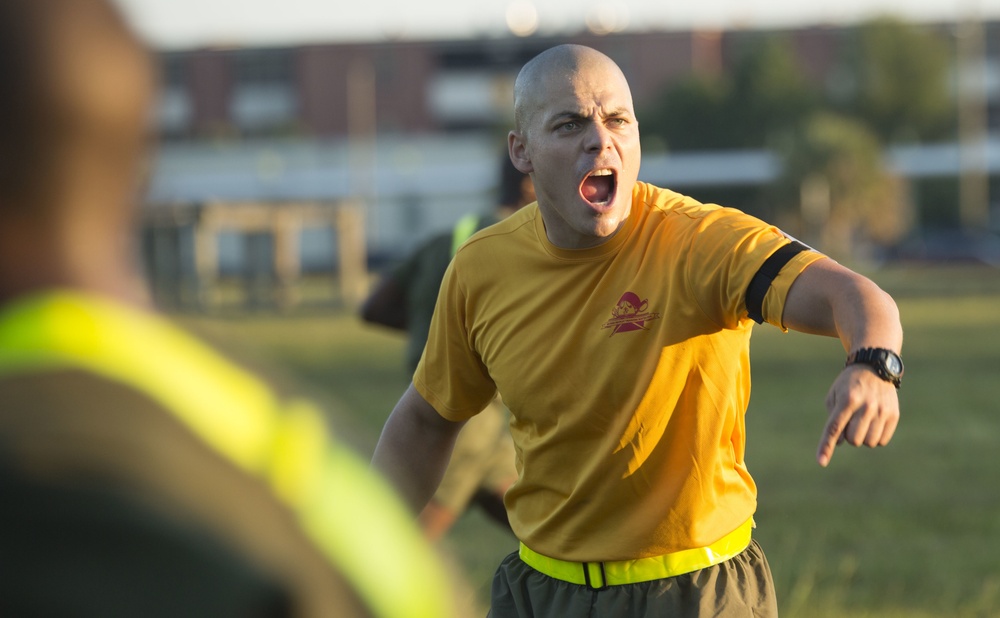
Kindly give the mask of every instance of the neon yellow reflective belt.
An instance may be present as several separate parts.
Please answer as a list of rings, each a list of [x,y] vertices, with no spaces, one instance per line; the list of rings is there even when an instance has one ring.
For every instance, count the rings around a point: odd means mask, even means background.
[[[162,318],[100,298],[73,292],[54,292],[19,301],[0,311],[0,374],[79,368],[132,387],[160,403],[212,447],[252,474],[266,478],[277,495],[297,512],[305,530],[351,582],[378,616],[428,618],[452,615],[449,585],[434,553],[390,488],[356,457],[329,439],[320,413],[306,401],[293,401],[282,407],[264,384]]]
[[[642,559],[607,562],[570,562],[544,556],[521,544],[519,555],[524,562],[536,570],[549,576],[567,582],[599,589],[609,586],[637,583],[672,577],[696,571],[731,559],[746,549],[750,542],[753,523],[752,517],[735,530],[709,546],[685,550]]]

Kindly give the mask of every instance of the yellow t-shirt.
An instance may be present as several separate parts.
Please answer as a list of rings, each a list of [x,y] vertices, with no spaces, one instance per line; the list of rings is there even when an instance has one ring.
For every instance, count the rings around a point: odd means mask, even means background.
[[[616,235],[595,249],[565,250],[548,243],[537,204],[474,236],[457,254],[443,283],[426,348],[413,380],[417,389],[446,419],[459,420],[475,415],[498,389],[511,411],[519,478],[505,498],[516,536],[533,550],[555,558],[583,561],[636,559],[711,544],[746,521],[756,509],[756,487],[745,465],[745,416],[750,390],[749,343],[752,325],[743,303],[748,284],[766,258],[789,241],[779,230],[736,210],[706,204],[648,184],[636,183],[629,220]],[[808,250],[791,259],[774,281],[763,306],[765,320],[780,327],[784,300],[794,278],[821,255]]]

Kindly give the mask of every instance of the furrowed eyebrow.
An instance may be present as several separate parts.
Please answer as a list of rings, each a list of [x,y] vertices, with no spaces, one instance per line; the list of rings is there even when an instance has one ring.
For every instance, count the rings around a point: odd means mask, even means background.
[[[621,107],[610,111],[606,116],[608,118],[626,117],[630,117],[632,114],[628,108]]]
[[[569,120],[590,120],[590,116],[577,111],[565,111],[554,114],[551,118],[549,122],[557,122]],[[609,111],[603,118],[631,117],[632,113],[628,108],[620,107]]]
[[[569,120],[583,120],[587,118],[584,115],[578,112],[563,111],[565,112],[560,112],[552,116],[550,122],[559,122]]]

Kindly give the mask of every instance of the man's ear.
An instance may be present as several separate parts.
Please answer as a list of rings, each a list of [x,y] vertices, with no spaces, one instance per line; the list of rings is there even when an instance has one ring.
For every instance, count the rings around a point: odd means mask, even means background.
[[[525,174],[528,174],[534,171],[527,149],[526,143],[522,135],[516,131],[510,131],[508,135],[508,145],[509,155],[513,165],[516,169]]]

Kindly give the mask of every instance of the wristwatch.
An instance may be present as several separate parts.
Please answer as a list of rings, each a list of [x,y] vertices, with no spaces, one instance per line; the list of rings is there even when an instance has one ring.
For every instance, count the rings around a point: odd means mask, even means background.
[[[871,366],[880,378],[891,383],[898,389],[904,372],[903,363],[899,355],[889,349],[881,348],[861,348],[848,356],[846,366],[859,363]]]

